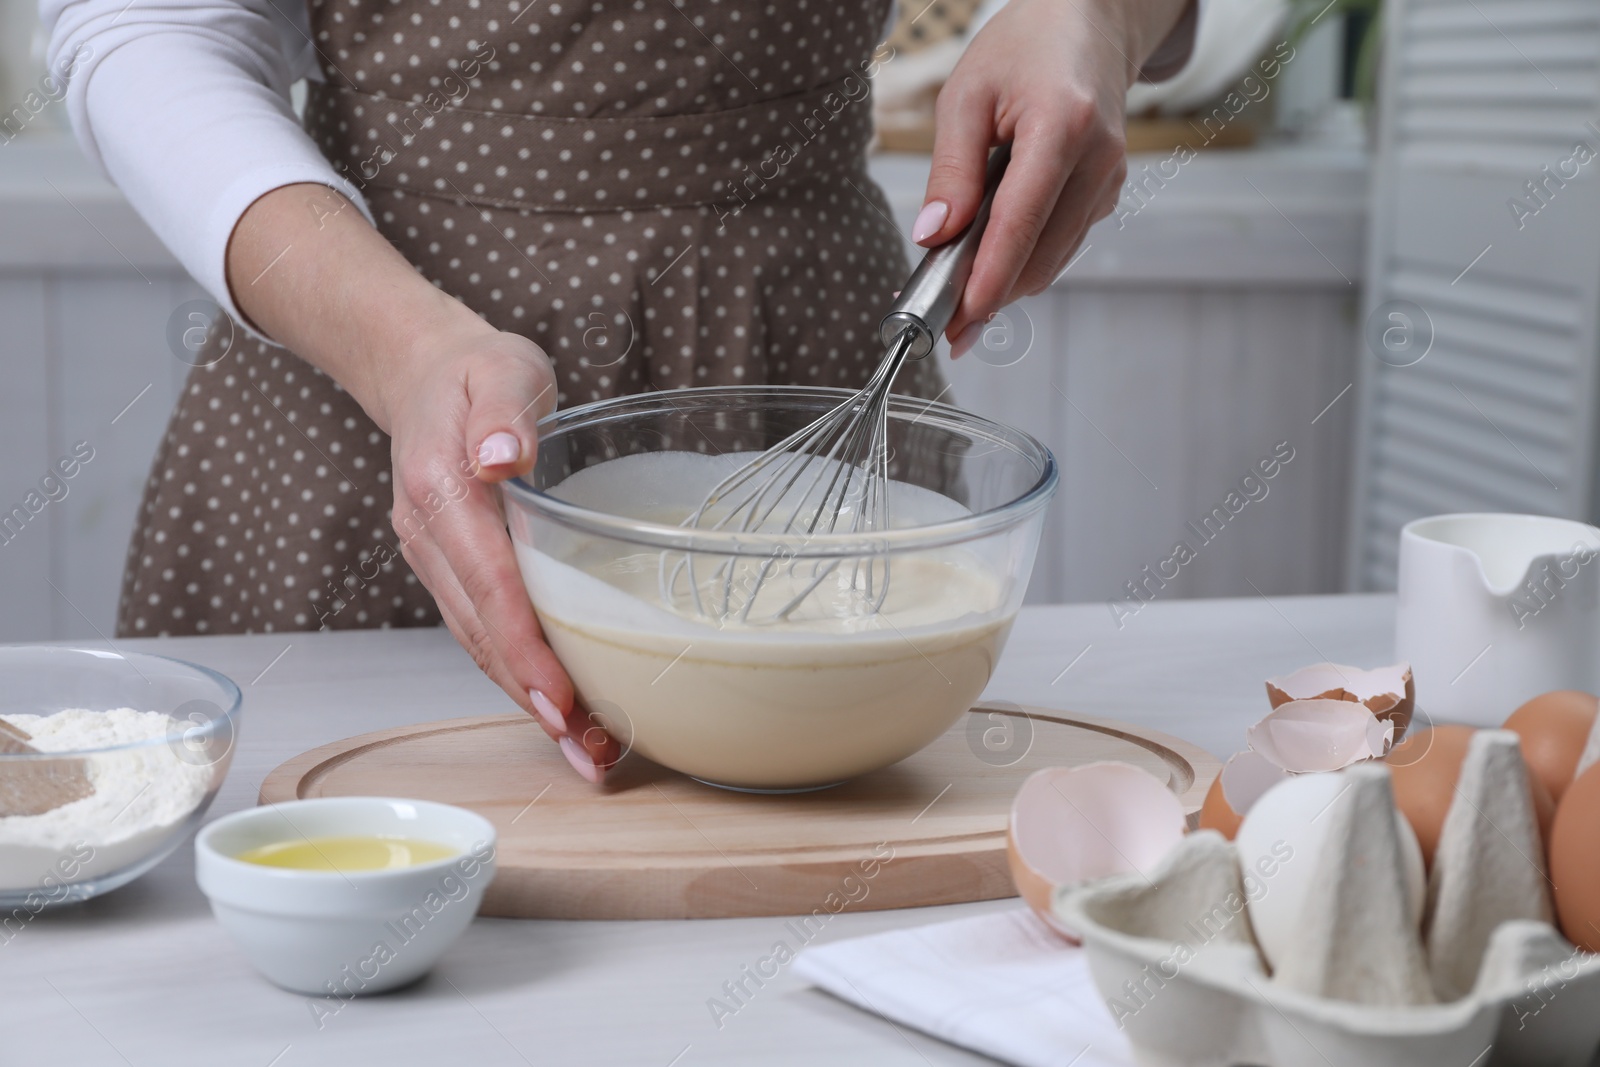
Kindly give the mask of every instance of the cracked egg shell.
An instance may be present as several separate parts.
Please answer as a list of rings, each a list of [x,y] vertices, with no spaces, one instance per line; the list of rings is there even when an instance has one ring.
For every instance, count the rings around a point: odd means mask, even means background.
[[[1244,817],[1259,798],[1290,774],[1251,748],[1233,755],[1225,764],[1207,793],[1198,816],[1198,828],[1216,830],[1229,840],[1233,840]]]
[[[1181,801],[1162,781],[1139,767],[1119,762],[1095,762],[1076,767],[1044,768],[1025,779],[1012,803],[1007,838],[1008,864],[1018,892],[1040,918],[1071,941],[1079,940],[1075,932],[1063,927],[1052,906],[1053,891],[1059,887],[1073,887],[1114,875],[1139,871],[1149,874],[1185,833],[1187,821]]]
[[[1565,690],[1545,693],[1526,701],[1507,718],[1503,727],[1519,734],[1524,759],[1531,773],[1541,781],[1555,801],[1559,802],[1579,772],[1579,763],[1600,714],[1600,700],[1595,695],[1579,691]]]
[[[1292,774],[1335,771],[1364,760],[1383,757],[1389,750],[1395,727],[1392,721],[1378,718],[1361,702],[1330,699],[1292,700],[1280,705],[1248,730],[1246,736],[1248,746],[1273,764]]]
[[[1425,863],[1430,870],[1445,820],[1456,795],[1456,786],[1475,728],[1458,725],[1440,725],[1418,732],[1394,747],[1384,760],[1389,766],[1396,805],[1409,821],[1421,847]],[[1542,841],[1549,843],[1555,805],[1550,793],[1536,773],[1529,772],[1528,780]]]
[[[1415,702],[1414,682],[1410,665],[1404,662],[1369,670],[1328,662],[1305,667],[1284,676],[1267,680],[1266,687],[1269,701],[1273,709],[1296,700],[1325,699],[1361,702],[1379,719],[1393,721],[1395,742],[1404,736],[1412,718]]]

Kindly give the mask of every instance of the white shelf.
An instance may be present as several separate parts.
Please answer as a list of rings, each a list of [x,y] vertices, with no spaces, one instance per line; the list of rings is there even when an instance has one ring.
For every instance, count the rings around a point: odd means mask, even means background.
[[[1129,156],[1129,180],[1142,181],[1146,168],[1165,184],[1151,183],[1142,208],[1125,193],[1122,207],[1138,211],[1120,220],[1112,215],[1093,228],[1085,244],[1091,246],[1061,283],[1076,286],[1106,283],[1160,286],[1172,284],[1298,286],[1358,283],[1362,271],[1369,160],[1365,152],[1353,147],[1285,146],[1248,149],[1210,149],[1174,171],[1165,153]],[[873,173],[886,190],[904,233],[920,207],[928,169],[927,156],[882,154],[873,160]]]
[[[1360,277],[1368,168],[1366,155],[1355,148],[1292,146],[1208,151],[1176,171],[1132,217],[1106,219],[1093,230],[1087,243],[1093,246],[1071,270],[1070,283],[1317,285]],[[0,148],[0,269],[84,270],[176,267],[175,261],[112,186],[92,169],[68,134],[31,131]],[[907,232],[923,197],[928,165],[926,156],[886,154],[873,157],[871,170],[888,195],[903,232]],[[1146,167],[1159,176],[1164,154],[1130,156],[1129,177],[1137,181]]]

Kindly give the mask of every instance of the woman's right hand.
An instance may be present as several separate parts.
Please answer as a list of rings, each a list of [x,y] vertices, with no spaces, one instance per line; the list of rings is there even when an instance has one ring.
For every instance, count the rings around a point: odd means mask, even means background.
[[[527,338],[497,330],[421,276],[340,194],[320,185],[298,184],[275,189],[253,203],[236,226],[228,251],[228,274],[235,301],[259,329],[338,381],[391,439],[394,505],[391,515],[402,554],[434,597],[447,626],[481,669],[544,728],[579,774],[597,784],[620,756],[620,745],[576,703],[572,683],[545,640],[524,586],[493,484],[532,470],[537,444],[535,423],[555,407],[555,374],[545,353]]]

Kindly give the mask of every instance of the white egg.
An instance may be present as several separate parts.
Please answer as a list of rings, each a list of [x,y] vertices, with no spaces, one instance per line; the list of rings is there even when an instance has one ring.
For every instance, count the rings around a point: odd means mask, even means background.
[[[1292,952],[1307,900],[1318,874],[1322,858],[1329,851],[1328,832],[1337,821],[1327,816],[1349,782],[1340,773],[1312,773],[1289,778],[1268,791],[1248,810],[1235,839],[1245,880],[1250,918],[1259,944],[1270,965]],[[1426,881],[1420,845],[1405,818],[1397,811],[1395,817],[1400,842],[1409,910],[1413,923],[1420,926],[1425,899]]]

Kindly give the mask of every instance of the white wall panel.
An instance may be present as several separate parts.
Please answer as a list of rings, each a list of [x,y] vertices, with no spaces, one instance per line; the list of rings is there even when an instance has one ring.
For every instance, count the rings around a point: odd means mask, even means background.
[[[49,452],[50,437],[44,280],[38,276],[0,270],[0,406],[0,521],[15,507],[23,506],[28,493],[36,490],[54,457]],[[52,631],[52,595],[48,582],[55,541],[53,530],[60,505],[50,503],[18,529],[0,534],[0,641],[19,641],[46,635]]]
[[[1400,300],[1432,344],[1419,363],[1364,353],[1360,366],[1358,446],[1346,580],[1351,589],[1393,588],[1398,530],[1407,520],[1438,512],[1498,510],[1600,519],[1596,466],[1600,288],[1600,125],[1600,6],[1581,0],[1398,0],[1385,12],[1390,31],[1384,69],[1364,311],[1369,319],[1386,318]]]
[[[80,274],[58,277],[51,287],[49,309],[57,351],[51,367],[55,378],[52,454],[65,455],[81,440],[94,449],[94,459],[84,468],[61,506],[52,578],[60,592],[53,615],[57,636],[88,637],[114,619],[125,551],[152,459],[175,399],[174,365],[186,369],[168,348],[164,331],[180,290],[179,275],[148,270],[149,282],[133,272]]]
[[[1252,585],[1269,594],[1332,589],[1339,579],[1350,436],[1354,294],[1320,289],[1258,291],[1240,288],[1065,286],[1021,305],[1040,328],[1037,348],[1016,366],[996,367],[970,357],[953,366],[954,393],[962,406],[1027,429],[1053,448],[1062,466],[1062,488],[1050,511],[1030,598],[1040,602],[1120,598],[1124,583],[1171,554],[1179,539],[1191,540],[1198,556],[1159,596],[1252,595]],[[1203,547],[1186,523],[1199,521],[1282,440],[1291,443],[1296,457],[1267,485],[1268,493]]]

